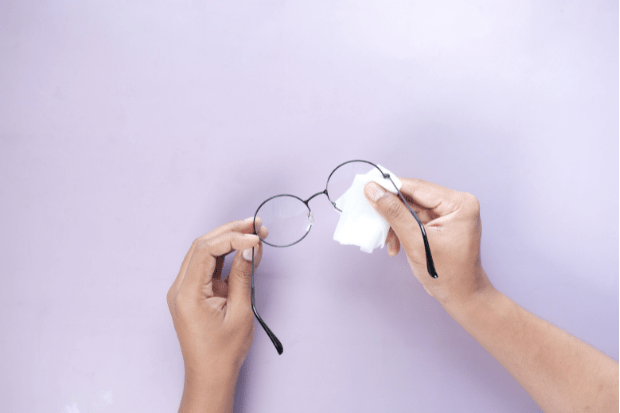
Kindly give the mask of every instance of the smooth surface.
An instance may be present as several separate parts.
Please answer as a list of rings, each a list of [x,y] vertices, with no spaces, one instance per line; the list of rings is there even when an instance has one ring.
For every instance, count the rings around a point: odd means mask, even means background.
[[[618,359],[618,3],[609,1],[437,2],[368,1],[154,2],[7,1],[0,4],[0,304],[0,412],[165,412],[179,407],[184,367],[164,297],[193,239],[228,221],[251,216],[262,201],[275,194],[292,193],[304,198],[324,189],[329,172],[341,162],[358,158],[380,163],[402,177],[417,177],[476,195],[482,204],[482,263],[494,286],[527,309]],[[310,201],[316,225],[301,243],[286,249],[266,247],[257,282],[257,304],[264,319],[282,341],[285,353],[280,357],[257,323],[254,345],[243,368],[236,392],[235,412],[461,412],[538,411],[536,405],[512,377],[430,298],[412,275],[403,254],[390,259],[384,249],[369,255],[331,240],[338,217],[324,196]]]

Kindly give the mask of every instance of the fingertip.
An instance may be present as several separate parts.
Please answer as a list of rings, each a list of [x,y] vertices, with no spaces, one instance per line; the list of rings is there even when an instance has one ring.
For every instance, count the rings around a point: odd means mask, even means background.
[[[255,216],[257,217],[254,217],[254,222],[253,220],[254,228],[255,232],[260,232],[262,225],[262,220],[259,216]]]
[[[365,185],[364,193],[367,199],[375,203],[382,197],[386,194],[386,192],[383,187],[372,181]]]
[[[259,230],[258,234],[261,240],[267,238],[268,234],[269,234],[269,230],[265,227],[264,226]]]
[[[260,239],[258,235],[254,234],[243,234],[242,236],[244,240],[245,240],[252,243],[254,245],[250,245],[253,246],[259,243],[260,241]]]
[[[400,242],[399,238],[395,235],[394,237],[393,244],[393,255],[391,256],[394,256],[398,254],[400,250]]]
[[[250,248],[243,250],[241,254],[243,259],[244,259],[249,262],[253,261],[252,260],[252,249]]]
[[[377,184],[375,182],[371,181],[365,185],[364,190],[365,195],[369,198],[371,193],[374,189],[374,188]]]
[[[255,245],[251,245],[245,248],[241,251],[239,253],[243,259],[247,262],[251,264],[252,262],[252,254],[254,258],[255,267],[257,267],[260,260],[262,256],[262,242],[259,240]]]
[[[393,257],[397,255],[399,251],[399,247],[398,246],[393,244],[389,249],[388,253],[390,257]]]

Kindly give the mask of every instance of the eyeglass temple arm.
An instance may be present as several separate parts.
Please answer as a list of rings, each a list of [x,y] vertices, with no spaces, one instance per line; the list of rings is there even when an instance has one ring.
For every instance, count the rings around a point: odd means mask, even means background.
[[[427,268],[429,275],[433,278],[438,278],[438,275],[436,271],[431,253],[430,246],[427,237],[425,229],[421,221],[415,212],[404,198],[399,189],[397,189],[398,194],[401,199],[413,216],[417,222],[421,230],[423,238],[425,249],[426,256]],[[394,182],[388,174],[386,174],[387,176],[394,185],[395,188],[397,188],[396,184]]]
[[[251,288],[251,306],[254,314],[257,319],[268,336],[271,340],[280,356],[283,352],[283,346],[279,340],[262,319],[258,313],[255,306],[254,280],[254,267],[255,269],[254,260],[254,246],[252,249],[252,265]]]

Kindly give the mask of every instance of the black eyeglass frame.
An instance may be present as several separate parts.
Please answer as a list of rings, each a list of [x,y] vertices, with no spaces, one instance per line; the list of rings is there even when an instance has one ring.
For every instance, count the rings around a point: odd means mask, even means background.
[[[328,189],[330,180],[334,173],[341,167],[347,164],[355,162],[361,162],[366,163],[376,168],[382,175],[384,179],[389,179],[398,193],[398,195],[410,212],[418,224],[422,233],[425,249],[427,265],[427,271],[432,278],[438,278],[432,257],[431,252],[424,225],[415,212],[410,206],[394,182],[389,174],[385,173],[375,164],[364,160],[351,160],[338,165],[330,174],[327,180],[326,189],[313,195],[305,201],[297,196],[289,194],[282,194],[270,197],[259,205],[254,215],[254,219],[253,223],[254,229],[254,234],[257,234],[255,223],[258,213],[264,204],[275,198],[284,196],[296,198],[304,204],[308,209],[308,215],[310,224],[305,234],[298,240],[290,244],[281,246],[273,244],[261,239],[262,242],[271,246],[281,248],[288,247],[297,244],[306,237],[309,233],[313,224],[312,212],[309,206],[309,201],[322,194],[326,195],[333,207],[340,212],[343,212],[336,207],[336,203],[329,196]],[[262,319],[258,313],[255,306],[254,277],[254,269],[255,265],[254,258],[254,248],[252,248],[252,263],[251,286],[251,304],[253,312],[255,316],[274,345],[279,355],[283,354],[283,346],[279,340]]]

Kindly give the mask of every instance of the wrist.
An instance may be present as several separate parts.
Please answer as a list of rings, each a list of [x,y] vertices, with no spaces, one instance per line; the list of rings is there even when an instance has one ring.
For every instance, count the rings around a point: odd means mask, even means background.
[[[218,368],[192,369],[186,367],[185,372],[184,391],[199,392],[202,394],[208,394],[211,398],[215,395],[233,393],[235,388],[238,376],[238,370],[230,368]]]
[[[462,300],[453,300],[448,302],[443,305],[444,309],[451,315],[453,319],[463,326],[469,321],[473,319],[479,319],[493,309],[498,301],[504,295],[497,290],[489,283],[483,288],[473,294]]]
[[[185,380],[193,382],[201,382],[203,383],[211,381],[223,382],[236,381],[241,366],[231,362],[226,362],[221,358],[219,359],[211,360],[207,361],[203,360],[201,362],[194,360],[185,360],[184,366],[185,368]]]
[[[232,411],[234,396],[234,392],[238,376],[238,371],[231,368],[219,368],[195,369],[186,367],[183,394],[180,407],[179,412],[194,412],[194,411],[219,413]]]

